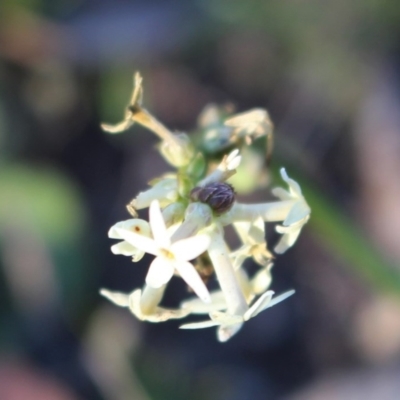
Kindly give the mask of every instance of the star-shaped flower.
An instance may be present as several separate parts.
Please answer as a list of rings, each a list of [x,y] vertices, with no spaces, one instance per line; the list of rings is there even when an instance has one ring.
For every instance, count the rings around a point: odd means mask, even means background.
[[[211,320],[186,324],[179,327],[182,329],[201,329],[215,326],[219,326],[217,333],[219,341],[224,342],[230,339],[241,327],[243,323],[256,316],[261,312],[277,304],[294,294],[294,290],[286,292],[274,298],[273,299],[274,292],[270,290],[262,295],[254,302],[252,306],[245,311],[242,315],[232,315],[228,313],[219,311],[211,312],[209,315]]]
[[[301,231],[302,228],[309,219],[311,210],[304,198],[299,184],[288,176],[284,168],[282,168],[280,172],[283,179],[289,185],[289,191],[279,187],[272,190],[272,193],[283,201],[288,200],[295,200],[294,204],[283,222],[281,226],[277,226],[276,230],[283,235],[279,242],[274,249],[276,253],[283,253],[294,244]]]
[[[151,203],[149,213],[150,226],[152,231],[153,239],[142,236],[135,233],[130,230],[119,228],[115,229],[121,237],[133,246],[145,252],[156,256],[150,266],[146,279],[146,283],[151,287],[158,288],[167,283],[172,277],[176,270],[179,274],[201,299],[205,302],[210,302],[210,295],[205,285],[192,264],[188,261],[196,258],[205,251],[206,251],[210,243],[210,238],[206,235],[197,235],[171,243],[171,237],[170,239],[157,199]]]
[[[235,269],[240,268],[246,258],[252,257],[255,262],[262,266],[268,265],[273,256],[268,250],[265,238],[265,224],[262,218],[258,217],[255,221],[244,221],[232,223],[243,244],[240,248],[231,253],[231,257],[233,261],[233,265]]]

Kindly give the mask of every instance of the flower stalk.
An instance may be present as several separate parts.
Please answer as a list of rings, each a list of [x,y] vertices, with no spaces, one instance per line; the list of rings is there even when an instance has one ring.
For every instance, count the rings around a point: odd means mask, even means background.
[[[208,253],[214,267],[216,275],[227,304],[228,313],[234,315],[239,315],[243,313],[247,310],[247,305],[245,299],[228,254],[226,250],[226,244],[222,234],[221,229],[215,229],[211,237],[210,245],[208,249]]]
[[[166,287],[166,283],[158,288],[155,288],[148,285],[145,285],[141,295],[140,302],[140,308],[143,314],[148,315],[154,314],[163,297]]]

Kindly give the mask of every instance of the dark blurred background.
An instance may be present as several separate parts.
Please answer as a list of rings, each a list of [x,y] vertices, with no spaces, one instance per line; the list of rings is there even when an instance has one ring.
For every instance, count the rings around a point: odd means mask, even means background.
[[[297,400],[395,400],[400,398],[400,178],[400,5],[397,1],[235,0],[0,0],[0,400],[184,400],[253,400],[274,399]],[[152,325],[137,321],[126,311],[109,304],[97,294],[100,287],[129,292],[142,284],[149,259],[138,265],[111,254],[107,230],[114,222],[129,218],[124,205],[145,187],[148,180],[164,171],[166,166],[154,150],[155,137],[138,126],[118,137],[101,132],[99,122],[119,122],[132,88],[132,73],[138,70],[144,75],[145,105],[171,129],[188,130],[195,126],[198,114],[207,103],[233,103],[239,112],[256,107],[268,108],[276,128],[272,172],[282,166],[301,183],[313,214],[294,248],[278,258],[274,267],[274,291],[296,288],[295,296],[251,321],[228,344],[217,343],[214,329],[189,332],[178,330],[179,322]],[[166,304],[176,305],[186,289],[177,282],[167,292]],[[277,238],[272,229],[268,236],[272,245]],[[279,183],[271,173],[271,185]],[[267,189],[257,199],[266,197]]]

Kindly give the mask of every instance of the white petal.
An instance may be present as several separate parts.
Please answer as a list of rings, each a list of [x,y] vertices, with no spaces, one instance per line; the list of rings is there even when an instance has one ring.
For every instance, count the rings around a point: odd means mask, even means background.
[[[289,226],[294,224],[308,217],[311,211],[309,207],[305,201],[299,200],[301,201],[296,202],[290,210],[287,216],[283,222],[284,227],[285,226]]]
[[[266,267],[268,268],[264,268],[258,272],[256,274],[251,281],[252,291],[256,294],[258,295],[265,292],[271,284],[272,280],[272,278],[270,268]]]
[[[116,228],[117,233],[120,237],[128,242],[133,246],[147,253],[155,255],[159,255],[159,249],[157,245],[154,240],[141,235],[139,235],[126,229]]]
[[[167,230],[161,211],[159,203],[157,200],[153,200],[150,205],[149,214],[150,224],[154,239],[157,244],[158,248],[168,249],[170,246],[170,239],[168,235]]]
[[[260,243],[265,243],[265,223],[262,217],[258,217],[250,227],[249,231],[249,235],[250,237],[254,242],[255,243],[259,244]]]
[[[144,252],[138,249],[127,242],[123,241],[116,244],[111,247],[111,250],[113,254],[118,255],[131,256],[135,258],[135,261],[139,261],[143,256]]]
[[[220,342],[226,342],[238,332],[242,326],[242,322],[237,324],[225,326],[220,326],[217,330],[217,337]]]
[[[281,168],[280,172],[283,180],[288,184],[292,197],[296,197],[301,198],[302,196],[302,194],[300,186],[297,182],[290,178],[286,172],[285,168]]]
[[[226,161],[226,166],[227,170],[235,170],[239,166],[241,161],[241,157],[239,154],[239,150],[237,149],[235,149],[227,156]]]
[[[254,109],[252,110],[237,114],[230,118],[226,120],[224,124],[228,126],[235,127],[243,129],[247,129],[249,132],[255,129],[268,118],[268,114],[267,114],[266,110],[260,109]]]
[[[129,295],[125,293],[117,292],[113,292],[106,289],[100,289],[100,294],[115,304],[122,307],[128,307],[129,303]]]
[[[180,319],[185,317],[190,313],[189,310],[176,309],[167,309],[159,307],[158,307],[155,313],[155,314],[146,317],[146,319],[150,322],[163,322],[172,319]]]
[[[261,295],[260,297],[250,308],[244,315],[244,320],[247,321],[251,318],[255,317],[257,315],[267,307],[271,300],[273,296],[274,292],[272,291],[268,291]]]
[[[278,243],[275,247],[274,250],[277,254],[281,254],[283,253],[293,245],[297,239],[301,231],[301,228],[296,228],[298,229],[293,229],[283,235]],[[276,227],[276,230],[281,233],[282,233],[283,229],[278,230],[278,227]]]
[[[265,224],[264,220],[259,216],[256,220],[248,222],[249,221],[242,221],[233,223],[235,229],[243,243],[248,244],[252,244],[261,243],[265,242]]]
[[[291,290],[273,298],[269,303],[266,308],[269,308],[281,302],[291,296],[295,293],[295,290]]]
[[[174,243],[170,246],[170,250],[174,255],[177,260],[184,261],[188,261],[194,259],[207,250],[209,246],[210,242],[210,237],[204,234],[203,235],[199,235],[180,240]]]
[[[140,308],[141,295],[141,291],[139,290],[133,293],[130,297],[130,310],[138,319],[154,323],[166,321],[170,319],[178,319],[186,317],[190,312],[187,310],[181,310],[167,309],[158,307],[150,314],[144,314]]]
[[[243,322],[243,320],[242,316],[238,315],[232,315],[225,312],[224,312],[217,311],[215,312],[210,313],[210,318],[214,321],[221,323],[219,324],[228,325],[237,324]]]
[[[182,278],[193,290],[196,294],[202,301],[206,303],[210,303],[211,301],[210,295],[207,288],[194,267],[191,263],[184,261],[180,261],[174,260],[173,265],[177,270]]]
[[[108,233],[108,238],[119,239],[123,238],[118,234],[117,229],[118,228],[129,230],[137,234],[143,235],[147,237],[151,237],[150,230],[150,226],[148,222],[142,219],[133,218],[135,219],[130,219],[118,222],[111,227]]]
[[[250,227],[252,223],[251,221],[241,221],[237,222],[234,222],[233,225],[235,230],[242,242],[247,242],[248,234]]]
[[[145,254],[146,253],[140,250],[138,251],[134,254],[132,254],[132,262],[139,262],[144,256]]]
[[[174,267],[172,263],[167,259],[163,257],[156,257],[151,264],[148,272],[146,278],[146,284],[154,288],[158,288],[167,283],[172,278],[174,271]]]
[[[279,233],[283,235],[285,234],[289,234],[295,230],[297,230],[297,228],[293,226],[287,226],[277,225],[275,228],[275,230]]]
[[[236,158],[239,154],[239,149],[233,149],[235,150],[231,151],[227,157],[227,162],[229,162]]]
[[[182,329],[200,329],[207,328],[219,325],[217,322],[208,320],[209,321],[204,321],[200,322],[190,323],[182,325],[178,328]]]
[[[231,255],[233,259],[232,265],[235,270],[239,270],[245,260],[251,256],[250,251],[251,247],[249,246],[242,246],[241,248],[236,251],[232,254]]]
[[[225,298],[222,291],[215,291],[210,293],[211,303],[207,304],[201,301],[198,297],[194,297],[189,299],[182,302],[180,306],[185,309],[189,310],[193,314],[208,314],[211,312],[225,310],[227,306],[226,303]]]
[[[207,127],[209,126],[218,124],[220,120],[220,112],[218,108],[215,104],[209,104],[204,107],[204,108],[200,113],[198,117],[198,125],[201,127]]]
[[[291,200],[292,198],[291,194],[286,190],[280,187],[276,187],[271,190],[272,194],[277,197],[281,200]]]

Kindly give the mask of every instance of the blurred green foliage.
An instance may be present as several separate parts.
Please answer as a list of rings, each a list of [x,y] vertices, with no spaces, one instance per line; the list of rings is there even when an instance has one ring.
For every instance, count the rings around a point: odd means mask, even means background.
[[[77,188],[64,176],[54,170],[16,164],[14,165],[3,165],[0,169],[0,214],[0,225],[13,224],[29,228],[33,227],[36,233],[40,235],[49,245],[56,245],[60,244],[67,245],[78,238],[81,234],[84,226],[85,215]]]

